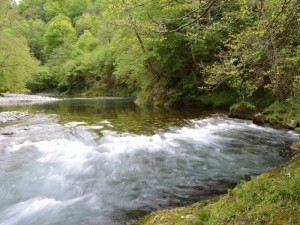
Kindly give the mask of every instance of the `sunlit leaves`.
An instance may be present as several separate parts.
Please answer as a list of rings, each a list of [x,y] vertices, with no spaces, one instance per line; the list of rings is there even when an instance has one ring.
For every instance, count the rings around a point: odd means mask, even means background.
[[[0,3],[0,92],[5,91],[26,91],[26,85],[27,81],[31,79],[32,75],[38,72],[38,62],[33,59],[27,46],[27,40],[20,34],[22,33],[19,29],[21,26],[16,7],[8,0],[2,0]]]
[[[71,43],[75,41],[76,37],[76,32],[70,21],[68,17],[62,15],[58,15],[50,21],[46,28],[43,39],[44,43],[44,47],[43,51],[45,55],[45,56],[49,56],[55,48],[61,46],[66,43]]]

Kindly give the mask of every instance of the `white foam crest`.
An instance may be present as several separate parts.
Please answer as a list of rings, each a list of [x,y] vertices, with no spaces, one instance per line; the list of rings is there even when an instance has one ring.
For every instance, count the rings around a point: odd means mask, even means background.
[[[177,144],[172,142],[166,138],[163,138],[160,134],[156,134],[152,136],[141,135],[137,135],[126,133],[120,133],[109,131],[103,131],[104,135],[100,141],[101,144],[99,145],[98,150],[101,152],[108,152],[113,154],[117,154],[134,151],[141,150],[141,149],[153,152],[158,151],[163,151],[161,150],[169,151],[169,153],[174,153],[171,147],[177,147]]]
[[[99,123],[106,124],[111,124],[108,120],[104,120]]]
[[[72,127],[81,126],[79,125],[84,125],[87,123],[83,122],[78,122],[75,121],[67,123],[66,122],[65,126]]]
[[[14,152],[22,150],[24,147],[33,146],[33,142],[28,140],[24,141],[26,142],[20,144],[12,143],[11,147],[8,149],[10,152]]]
[[[136,151],[141,150],[149,152],[155,152],[162,151],[167,152],[170,154],[177,154],[186,149],[179,147],[182,146],[182,142],[194,144],[207,145],[212,145],[216,146],[218,141],[221,141],[221,137],[214,135],[211,131],[215,129],[206,129],[206,127],[201,127],[196,125],[191,127],[174,128],[168,132],[154,134],[149,136],[143,135],[138,135],[127,133],[120,133],[106,130],[102,132],[103,136],[100,141],[100,145],[97,149],[101,152],[105,152],[110,153],[116,155],[116,154],[125,153],[132,151]],[[227,138],[222,137],[222,141],[223,140]]]
[[[54,164],[58,164],[59,167],[63,167],[64,170],[70,173],[78,173],[83,171],[89,167],[84,167],[88,160],[96,156],[97,152],[93,150],[93,147],[85,145],[85,144],[79,141],[72,141],[64,139],[58,139],[60,140],[55,140],[38,142],[33,144],[44,156],[37,160],[42,163]]]
[[[96,125],[92,126],[88,126],[85,128],[90,129],[96,130],[104,128],[104,126]]]
[[[274,133],[279,133],[283,131],[276,129],[275,129],[271,127],[257,125],[255,124],[251,121],[247,121],[239,119],[235,119],[229,118],[225,116],[218,116],[216,117],[211,117],[204,119],[197,120],[197,119],[190,120],[191,124],[192,125],[197,126],[200,128],[205,128],[206,130],[213,131],[224,131],[228,130],[229,131],[233,130],[246,129],[252,129],[256,130],[269,132]]]
[[[55,140],[34,142],[29,141],[23,142],[25,143],[15,145],[9,148],[9,151],[12,152],[24,150],[29,150],[38,151],[42,155],[35,161],[42,164],[48,165],[48,168],[53,167],[55,171],[63,171],[64,175],[77,174],[87,173],[93,168],[89,166],[89,161],[93,159],[100,154],[91,146],[87,145],[81,141],[75,141],[64,139],[53,139]],[[49,175],[53,175],[50,169]]]
[[[299,133],[298,133],[294,131],[290,131],[286,132],[290,135],[291,135],[296,138],[299,138]]]
[[[107,120],[104,120],[99,122],[101,124],[103,124],[109,127],[114,127],[111,123],[111,122]]]

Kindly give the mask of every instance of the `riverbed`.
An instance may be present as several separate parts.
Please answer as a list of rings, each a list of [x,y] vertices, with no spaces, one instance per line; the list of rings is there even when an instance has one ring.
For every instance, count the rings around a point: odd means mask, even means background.
[[[131,98],[95,98],[91,99],[75,98],[45,104],[2,106],[0,112],[9,111],[26,112],[26,116],[16,121],[9,121],[0,125],[0,225],[81,224],[113,224],[111,225],[128,224],[133,220],[151,211],[161,208],[188,204],[224,192],[239,182],[279,165],[289,159],[288,147],[299,136],[289,130],[281,130],[255,125],[250,121],[227,118],[226,112],[207,110],[199,108],[170,110],[138,108]]]

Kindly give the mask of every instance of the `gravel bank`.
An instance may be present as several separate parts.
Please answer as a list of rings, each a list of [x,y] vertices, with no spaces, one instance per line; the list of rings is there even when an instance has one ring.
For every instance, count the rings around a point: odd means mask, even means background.
[[[0,96],[0,106],[10,105],[25,104],[45,103],[50,102],[58,101],[60,99],[50,97],[35,95],[20,94],[10,93],[1,93]],[[0,112],[0,123],[5,123],[11,121],[17,120],[23,117],[28,116],[28,112],[16,111],[11,111],[7,112]]]
[[[45,103],[50,102],[56,101],[60,100],[56,98],[42,96],[36,95],[19,94],[9,93],[3,93],[1,94],[0,95],[0,106],[3,105],[23,104]]]

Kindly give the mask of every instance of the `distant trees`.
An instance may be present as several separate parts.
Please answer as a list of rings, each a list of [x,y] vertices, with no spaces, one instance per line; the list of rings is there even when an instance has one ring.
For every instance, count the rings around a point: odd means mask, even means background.
[[[54,49],[66,44],[69,44],[76,41],[76,31],[71,22],[69,18],[63,15],[57,15],[57,16],[50,20],[46,27],[43,37],[43,46],[44,46],[42,51],[46,57],[49,57]]]
[[[2,38],[11,36],[24,48],[28,45],[32,54],[42,63],[41,72],[36,74],[30,84],[31,90],[42,90],[46,88],[56,88],[66,93],[83,92],[94,94],[136,94],[139,102],[153,104],[162,104],[167,101],[183,101],[196,99],[199,95],[217,90],[229,89],[237,94],[240,100],[250,99],[258,93],[268,93],[279,99],[285,99],[292,95],[299,93],[299,51],[299,5],[299,0],[183,0],[179,1],[157,0],[120,1],[116,0],[22,0],[18,7],[22,20],[16,15],[16,6],[6,0],[1,2],[0,26]],[[21,51],[33,61],[27,65],[36,65],[36,61],[31,58],[28,49]],[[6,52],[13,52],[12,48],[8,51],[9,41],[5,40],[1,44],[6,47]],[[2,59],[7,57],[2,49]]]
[[[10,0],[2,0],[0,3],[0,92],[9,91],[27,91],[26,87],[26,83],[31,79],[32,75],[38,72],[38,62],[31,56],[29,48],[28,48],[26,39],[19,33],[19,29],[22,25],[19,18],[16,7]]]

